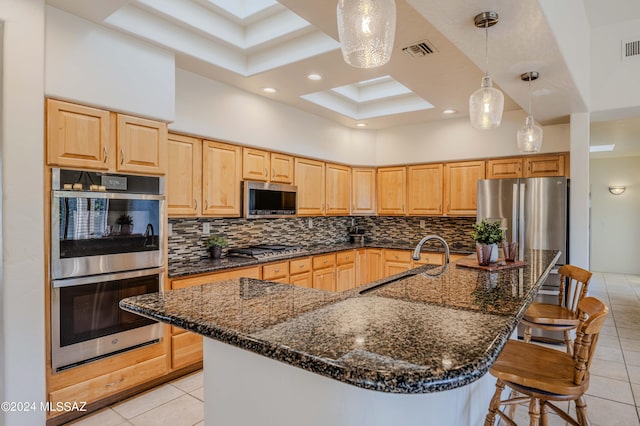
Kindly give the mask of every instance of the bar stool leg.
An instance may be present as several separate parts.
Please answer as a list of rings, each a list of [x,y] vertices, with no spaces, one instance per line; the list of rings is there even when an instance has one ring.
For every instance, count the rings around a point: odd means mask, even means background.
[[[587,415],[587,406],[586,401],[582,395],[576,401],[576,415],[577,419],[581,426],[589,426],[590,424]]]
[[[540,404],[540,425],[543,426],[548,426],[548,416],[547,418],[548,407],[546,403],[546,401],[541,401]]]
[[[524,342],[525,342],[529,343],[531,340],[531,335],[532,327],[530,326],[526,326],[524,332]]]
[[[499,378],[496,382],[496,390],[490,402],[489,407],[489,411],[485,419],[484,426],[494,426],[496,413],[500,406],[501,396],[502,392],[504,389],[505,385]]]
[[[566,346],[566,350],[569,355],[572,355],[572,351],[573,341],[569,330],[565,330],[563,333],[564,335],[564,339]]]
[[[530,425],[531,426],[537,426],[539,425],[540,415],[539,399],[532,397],[530,401],[529,407]]]

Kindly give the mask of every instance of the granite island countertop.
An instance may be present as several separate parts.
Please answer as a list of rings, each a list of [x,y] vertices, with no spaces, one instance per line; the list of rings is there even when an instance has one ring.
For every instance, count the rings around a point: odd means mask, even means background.
[[[557,250],[530,250],[525,255],[526,267],[487,272],[450,265],[443,267],[427,265],[341,293],[336,293],[247,278],[234,279],[182,289],[127,298],[119,303],[122,308],[345,383],[376,391],[411,394],[443,391],[467,385],[485,374],[512,333],[560,254]]]
[[[284,256],[277,259],[272,258],[264,260],[260,260],[252,258],[226,256],[220,259],[203,258],[196,261],[190,260],[183,262],[178,261],[170,263],[168,269],[168,278],[175,278],[185,277],[191,275],[218,272],[229,269],[240,268],[298,258],[361,248],[376,248],[387,249],[408,250],[413,251],[418,241],[413,242],[398,240],[392,241],[370,241],[363,244],[346,243],[306,246],[304,252],[288,256]],[[475,253],[475,249],[465,246],[450,246],[450,250],[451,254],[468,254]],[[423,247],[423,251],[431,251],[444,252],[442,246],[436,242],[429,242]]]

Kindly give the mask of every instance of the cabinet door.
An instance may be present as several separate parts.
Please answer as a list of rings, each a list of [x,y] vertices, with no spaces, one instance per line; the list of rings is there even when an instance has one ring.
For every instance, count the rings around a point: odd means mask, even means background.
[[[307,159],[295,158],[295,182],[298,187],[297,200],[297,209],[298,215],[320,215],[324,214],[325,185],[325,168],[323,162]]]
[[[563,155],[540,155],[542,156],[526,157],[525,160],[525,166],[524,177],[548,177],[565,176],[565,163]]]
[[[462,162],[445,164],[445,201],[446,207],[445,214],[453,216],[475,216],[477,209],[477,180],[485,178],[485,165],[484,161],[470,161],[468,162]]]
[[[240,217],[240,206],[241,156],[240,147],[212,141],[204,140],[203,144],[202,199],[203,203],[202,210],[203,215],[230,217]]]
[[[288,155],[277,153],[270,153],[271,175],[270,177],[272,182],[290,184],[292,184],[294,180],[294,158]]]
[[[372,282],[377,280],[383,278],[383,267],[384,261],[383,254],[383,250],[379,249],[366,249],[366,256],[367,274],[368,282]]]
[[[297,286],[309,288],[313,288],[313,278],[311,272],[305,272],[300,274],[290,275],[290,284]]]
[[[118,171],[163,175],[166,171],[167,127],[165,123],[125,115],[117,114],[117,136],[116,167]]]
[[[333,164],[326,164],[325,169],[326,180],[325,191],[325,213],[328,215],[348,215],[350,211],[350,167]]]
[[[408,215],[441,215],[443,211],[442,209],[443,187],[443,164],[426,164],[428,165],[408,166],[407,173]]]
[[[406,167],[388,167],[386,168],[378,168],[377,173],[377,213],[380,215],[404,215],[406,212]]]
[[[289,281],[289,262],[287,261],[272,263],[262,266],[262,280],[275,281],[281,279],[285,279],[287,284]]]
[[[420,255],[420,260],[413,260],[413,266],[416,267],[428,264],[435,265],[444,265],[444,254],[437,252],[422,252]]]
[[[46,131],[47,139],[47,165],[107,170],[115,165],[114,142],[115,134],[112,134],[110,123],[110,113],[107,111],[49,99],[46,103],[47,111],[47,127]]]
[[[270,156],[269,152],[248,148],[242,148],[242,175],[243,179],[247,179],[257,181],[269,181],[270,160]]]
[[[402,272],[409,270],[412,267],[411,252],[407,251],[399,250],[384,250],[384,276],[390,276]]]
[[[352,263],[346,263],[336,266],[336,289],[338,292],[348,290],[356,286],[356,270],[355,263],[351,262]]]
[[[335,268],[333,267],[331,268],[321,269],[313,271],[313,288],[318,289],[329,291],[336,291],[336,275]]]
[[[168,215],[177,217],[190,216],[197,216],[199,212],[201,192],[202,156],[201,140],[194,138],[180,135],[168,134],[168,154],[171,159],[168,163],[166,182],[167,205]]]
[[[352,191],[351,195],[352,203],[351,213],[354,215],[364,215],[375,214],[376,210],[376,168],[352,168]]]
[[[486,164],[486,179],[505,178],[519,178],[523,176],[522,158],[508,158],[504,159],[488,160]]]

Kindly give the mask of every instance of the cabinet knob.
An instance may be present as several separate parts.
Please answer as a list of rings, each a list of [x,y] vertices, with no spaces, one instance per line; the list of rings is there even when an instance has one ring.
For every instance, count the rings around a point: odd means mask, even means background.
[[[275,269],[275,272],[278,273],[281,271],[279,269]]]
[[[298,266],[300,267],[298,268],[302,268],[301,269],[305,266],[302,264]]]

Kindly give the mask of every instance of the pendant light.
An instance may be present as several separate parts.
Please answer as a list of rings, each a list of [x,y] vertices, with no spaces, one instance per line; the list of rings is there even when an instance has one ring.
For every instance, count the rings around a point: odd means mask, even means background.
[[[521,74],[521,80],[528,82],[528,112],[529,114],[526,119],[525,124],[517,133],[517,145],[520,152],[525,153],[535,153],[540,151],[543,135],[543,131],[539,126],[535,125],[533,116],[531,102],[531,81],[535,80],[539,77],[539,73],[535,71],[532,71],[527,73]]]
[[[396,6],[394,0],[339,0],[337,6],[337,18],[339,37],[344,60],[350,65],[360,68],[372,68],[382,66],[390,60],[394,42],[396,21]]]
[[[482,80],[481,87],[469,97],[469,112],[472,127],[478,129],[492,129],[499,126],[502,118],[504,103],[504,96],[502,92],[492,86],[492,81],[488,71],[488,28],[498,23],[499,17],[497,13],[492,11],[488,11],[477,15],[474,19],[474,25],[478,28],[485,28],[485,57],[486,63],[485,74]]]

